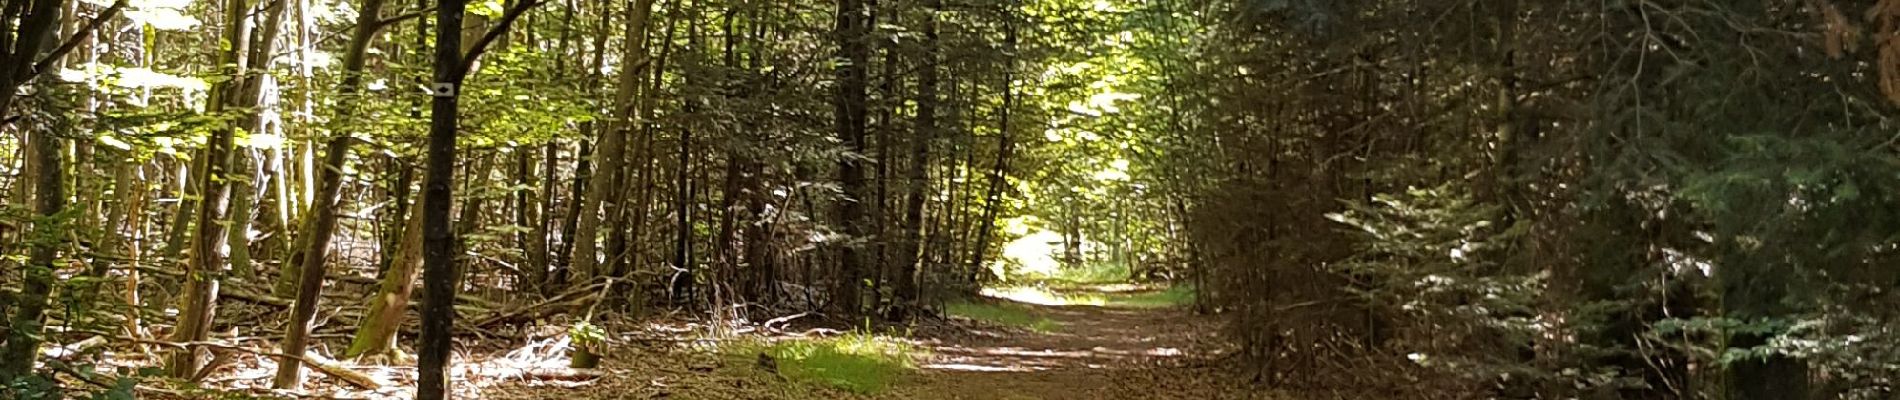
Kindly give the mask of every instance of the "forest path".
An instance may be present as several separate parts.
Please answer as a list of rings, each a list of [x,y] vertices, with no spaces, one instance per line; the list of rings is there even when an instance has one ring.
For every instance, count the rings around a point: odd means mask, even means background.
[[[1040,305],[991,299],[1005,306],[1018,307],[1056,327],[1045,329],[964,328],[962,332],[919,338],[932,349],[932,355],[909,381],[894,390],[890,398],[920,399],[1025,400],[1100,399],[1247,398],[1237,393],[1220,393],[1216,386],[1203,384],[1210,374],[1200,366],[1221,344],[1214,334],[1218,327],[1211,318],[1194,314],[1189,308],[1176,306],[1156,307],[1065,305]]]

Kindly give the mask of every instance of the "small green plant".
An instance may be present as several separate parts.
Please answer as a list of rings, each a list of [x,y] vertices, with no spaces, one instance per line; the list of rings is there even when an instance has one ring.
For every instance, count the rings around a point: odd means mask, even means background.
[[[568,333],[572,346],[570,368],[597,368],[600,361],[599,352],[603,350],[607,335],[606,331],[600,327],[584,321],[575,324],[569,328]]]
[[[1058,322],[1032,313],[1023,307],[1011,304],[995,304],[972,302],[958,302],[948,304],[945,311],[950,315],[1000,325],[1027,329],[1032,331],[1046,333],[1058,330],[1062,325]]]
[[[901,376],[916,367],[915,360],[925,353],[924,349],[908,342],[888,336],[880,336],[863,330],[835,337],[806,340],[791,340],[772,342],[752,342],[725,348],[726,356],[740,359],[756,357],[761,368],[767,365],[776,373],[793,382],[817,384],[862,394],[874,394],[884,391]]]

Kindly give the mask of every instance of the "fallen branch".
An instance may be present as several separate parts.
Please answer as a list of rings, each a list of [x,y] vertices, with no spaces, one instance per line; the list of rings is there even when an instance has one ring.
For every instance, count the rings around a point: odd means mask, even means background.
[[[766,321],[761,325],[767,329],[776,332],[779,330],[772,326],[778,324],[787,324],[791,321],[800,318],[811,315],[811,312],[802,312],[797,314],[775,318]]]
[[[529,378],[538,380],[577,381],[598,379],[607,375],[604,371],[597,369],[557,368],[534,367],[525,368],[510,367],[489,369],[481,371],[483,375],[500,377]]]
[[[506,310],[495,311],[482,318],[475,319],[475,326],[486,327],[502,324],[523,323],[548,317],[563,312],[587,302],[596,301],[601,297],[595,293],[608,284],[603,282],[568,291],[540,302],[523,307]]]
[[[384,386],[366,374],[352,370],[347,367],[325,357],[312,353],[307,353],[301,359],[304,363],[321,372],[349,383],[360,388],[375,390]]]
[[[362,389],[373,390],[381,389],[383,385],[367,375],[357,372],[324,357],[312,354],[294,355],[273,351],[261,350],[219,342],[207,341],[176,342],[134,338],[122,336],[107,335],[102,332],[90,332],[104,336],[111,337],[117,341],[160,346],[183,350],[187,350],[202,347],[247,353],[270,357],[289,358],[298,360],[329,376]]]

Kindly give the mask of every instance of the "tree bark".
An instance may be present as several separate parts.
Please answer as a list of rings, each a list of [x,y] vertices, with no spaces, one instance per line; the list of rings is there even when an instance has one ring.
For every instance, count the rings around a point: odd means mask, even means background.
[[[319,178],[317,194],[305,215],[306,225],[303,231],[308,237],[300,242],[304,246],[291,261],[300,267],[295,301],[282,345],[282,353],[293,357],[305,354],[319,297],[326,274],[329,244],[336,229],[343,174],[352,138],[346,130],[332,129],[334,136],[329,140]],[[344,54],[344,69],[338,92],[345,101],[339,101],[333,121],[348,121],[354,113],[350,98],[360,92],[368,47],[382,25],[381,12],[384,0],[365,0],[358,11],[356,27]],[[303,380],[302,363],[292,357],[280,357],[279,368],[273,380],[273,387],[280,389],[298,388]]]
[[[459,114],[459,96],[463,90],[462,84],[472,63],[478,59],[488,44],[504,33],[521,14],[538,4],[538,0],[521,0],[507,10],[496,26],[467,47],[468,51],[464,55],[460,32],[450,29],[438,29],[436,35],[431,119],[422,205],[419,209],[422,215],[424,293],[421,310],[422,320],[417,398],[423,400],[439,400],[448,398],[448,379],[446,368],[449,362],[455,313],[453,307],[460,280],[455,256],[458,245],[449,216],[453,201],[452,187]],[[436,27],[461,27],[466,9],[466,0],[440,0],[436,10]]]
[[[226,213],[230,201],[229,170],[235,130],[233,126],[227,125],[212,130],[199,156],[203,173],[194,176],[201,197],[197,203],[196,220],[186,274],[187,283],[180,310],[177,325],[170,338],[173,342],[199,342],[207,339],[214,317],[220,282],[229,266],[220,252],[228,239]],[[220,68],[231,78],[218,84],[207,112],[213,114],[247,111],[243,93],[246,73],[241,69],[246,66],[251,42],[246,22],[250,6],[246,0],[229,0],[226,7],[224,39],[233,46],[220,54]],[[175,351],[168,362],[172,377],[186,379],[197,376],[201,348],[189,347]]]
[[[1010,133],[1010,112],[1014,105],[1014,75],[1017,34],[1014,21],[1010,21],[1005,40],[1006,51],[1012,54],[1005,65],[1002,109],[998,112],[1000,120],[999,124],[997,157],[989,177],[989,184],[985,197],[983,212],[978,222],[977,237],[965,271],[968,279],[976,279],[983,269],[983,262],[987,256],[990,237],[995,228],[995,219],[1001,207],[1013,144]]]
[[[397,349],[396,340],[403,316],[411,297],[417,275],[421,268],[423,237],[421,210],[426,209],[422,203],[410,207],[411,213],[405,217],[403,238],[400,242],[399,251],[382,279],[363,320],[355,331],[350,347],[345,352],[345,357],[366,358],[381,358],[394,363],[405,363],[407,357]]]
[[[624,31],[625,49],[620,61],[621,69],[611,118],[602,131],[595,160],[596,172],[595,182],[618,182],[623,171],[626,134],[637,118],[634,99],[639,87],[638,81],[644,72],[646,52],[642,42],[654,0],[639,0],[627,12],[628,19]],[[594,184],[580,201],[581,210],[574,235],[575,248],[570,272],[585,277],[604,275],[606,271],[599,271],[598,239],[601,222],[601,209],[605,203],[621,203],[617,198],[619,186]]]
[[[867,189],[862,158],[866,150],[866,67],[868,60],[866,10],[863,0],[837,0],[835,39],[839,46],[838,57],[846,61],[836,71],[839,82],[834,104],[835,108],[834,122],[838,139],[845,144],[847,152],[837,162],[843,198],[838,200],[835,206],[839,225],[843,227],[846,242],[839,246],[839,274],[837,284],[837,308],[843,315],[855,317],[864,313],[862,293],[866,271],[862,244],[871,232],[865,219],[863,201],[871,194]]]
[[[449,398],[447,368],[449,362],[453,321],[456,316],[453,308],[454,298],[460,282],[455,265],[455,242],[449,218],[453,200],[453,184],[462,75],[458,67],[462,60],[460,31],[448,27],[461,27],[467,0],[439,0],[436,11],[436,31],[432,109],[426,161],[423,198],[419,209],[422,216],[424,297],[422,303],[422,325],[419,349],[419,378],[417,395],[420,400],[440,400]]]
[[[39,168],[35,174],[34,195],[36,220],[28,240],[30,252],[24,273],[25,277],[17,303],[17,309],[4,329],[5,346],[0,358],[0,383],[12,383],[18,378],[28,375],[39,356],[43,319],[55,281],[56,257],[63,241],[65,224],[59,218],[66,205],[66,194],[63,187],[64,173],[60,141],[43,130],[32,139],[33,148],[31,154]],[[11,389],[0,389],[0,394],[9,394]]]
[[[924,27],[925,47],[920,69],[919,94],[915,131],[911,146],[911,158],[907,178],[906,210],[903,229],[905,235],[900,244],[894,290],[897,301],[894,318],[900,320],[907,318],[910,310],[919,306],[918,273],[924,236],[926,195],[930,187],[927,174],[930,161],[929,151],[938,129],[937,112],[939,92],[938,57],[939,49],[938,14],[942,7],[941,0],[928,0]]]

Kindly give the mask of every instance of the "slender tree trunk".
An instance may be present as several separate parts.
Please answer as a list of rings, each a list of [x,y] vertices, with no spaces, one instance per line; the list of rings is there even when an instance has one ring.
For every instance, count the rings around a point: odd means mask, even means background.
[[[887,25],[899,25],[897,1],[886,1],[881,4],[876,0],[867,0],[868,20],[866,24],[883,49],[883,58],[878,101],[878,129],[866,133],[875,135],[876,145],[875,183],[876,199],[868,205],[875,239],[872,243],[875,274],[870,280],[872,309],[881,304],[882,286],[893,274],[892,254],[898,250],[891,246],[893,209],[895,205],[889,187],[894,168],[899,161],[892,143],[897,140],[899,126],[896,121],[897,109],[904,103],[897,91],[902,84],[902,76],[899,72],[900,50],[895,36],[885,38],[881,27]]]
[[[212,130],[199,157],[203,173],[195,176],[201,197],[196,212],[195,232],[187,264],[186,285],[177,324],[170,339],[176,342],[195,342],[207,339],[214,317],[220,282],[229,266],[220,252],[228,239],[226,213],[229,207],[231,178],[228,173],[234,141],[234,128],[227,126]],[[244,101],[245,68],[251,42],[247,22],[250,2],[243,0],[230,0],[226,6],[224,39],[233,46],[221,54],[220,67],[231,78],[217,85],[208,113],[246,112],[248,104]],[[195,377],[198,373],[201,349],[195,347],[173,352],[168,366],[174,378],[188,379]]]
[[[33,147],[31,154],[39,168],[36,172],[34,186],[34,206],[37,217],[28,240],[30,248],[21,291],[17,300],[17,308],[6,326],[4,352],[0,352],[0,383],[9,383],[29,374],[39,356],[43,319],[55,281],[56,259],[63,240],[65,223],[58,219],[66,205],[66,194],[63,187],[64,173],[60,140],[42,131],[31,140]],[[0,395],[11,393],[11,388],[0,388]]]
[[[989,186],[986,192],[982,215],[978,221],[977,238],[967,266],[967,278],[974,279],[983,269],[983,262],[987,256],[990,237],[995,228],[995,221],[1002,202],[1013,144],[1011,137],[1010,115],[1015,103],[1014,92],[1014,75],[1015,61],[1012,56],[1005,64],[1002,109],[998,112],[1000,121],[999,125],[997,157],[989,177]],[[1006,32],[1005,45],[1009,54],[1014,54],[1017,42],[1017,32],[1012,19]]]
[[[631,237],[637,243],[647,243],[646,238],[650,232],[648,224],[658,187],[654,180],[659,161],[656,150],[653,145],[658,129],[657,124],[643,123],[639,128],[642,132],[638,157],[641,161],[637,182],[629,190],[637,189],[639,197],[632,208]],[[675,46],[674,40],[681,18],[671,18],[667,24],[667,28],[659,41],[659,56],[653,64],[644,90],[655,95],[643,96],[640,100],[640,111],[646,115],[657,115],[659,103],[656,98],[664,82],[665,70]],[[631,251],[629,265],[635,270],[646,264],[646,252],[637,250]],[[633,303],[637,312],[645,297],[639,286],[634,286]]]
[[[643,73],[647,55],[642,43],[654,0],[639,0],[627,12],[627,20],[624,33],[625,49],[620,62],[622,66],[615,95],[612,116],[602,131],[595,163],[597,168],[596,182],[617,182],[623,170],[626,134],[632,126],[636,126],[635,95],[639,88],[638,80]],[[596,270],[599,259],[597,244],[601,222],[601,209],[605,203],[617,203],[618,185],[592,185],[586,195],[580,199],[579,221],[575,233],[575,248],[571,267],[572,273],[587,276],[604,275],[606,271]]]
[[[450,358],[455,312],[453,307],[460,282],[455,256],[458,245],[449,216],[453,203],[453,173],[459,114],[459,96],[463,91],[463,82],[472,63],[478,59],[488,42],[507,30],[520,15],[539,3],[535,0],[522,0],[511,5],[496,26],[463,51],[460,32],[449,29],[437,29],[432,90],[433,99],[423,199],[419,209],[423,217],[423,279],[426,284],[421,308],[422,322],[419,351],[417,399],[438,400],[449,398],[447,368]],[[436,10],[437,27],[460,27],[466,8],[466,0],[440,0]]]
[[[939,39],[937,16],[942,6],[940,0],[929,0],[926,20],[924,25],[925,47],[920,69],[918,102],[915,132],[911,145],[911,158],[907,178],[908,188],[904,226],[904,236],[899,249],[899,264],[895,277],[895,296],[897,301],[895,319],[901,320],[907,317],[908,311],[919,306],[918,273],[924,236],[926,195],[930,187],[927,174],[931,161],[929,154],[930,146],[935,139],[937,130]]]
[[[714,245],[719,263],[725,271],[736,271],[739,264],[739,257],[737,245],[737,225],[741,210],[736,207],[742,190],[742,166],[746,161],[749,141],[727,140],[726,145],[726,157],[719,203],[720,220],[718,233]],[[738,6],[729,4],[724,12],[722,32],[723,36],[723,65],[735,73],[741,70],[735,50],[736,41],[740,36],[734,28],[740,10]],[[729,93],[726,97],[727,102],[737,102],[738,93]],[[734,139],[744,136],[743,132],[733,132]],[[721,272],[726,277],[735,276],[727,272]],[[727,283],[715,281],[714,286]],[[741,121],[741,125],[747,125],[748,120]]]
[[[551,273],[550,287],[564,287],[572,275],[572,256],[576,246],[574,234],[577,230],[581,212],[580,201],[590,187],[589,183],[592,179],[592,161],[593,147],[590,141],[582,139],[578,144],[574,177],[570,190],[570,200],[568,209],[562,223],[563,240],[556,265]],[[585,126],[583,130],[598,130],[597,125]]]
[[[249,246],[250,221],[255,217],[252,209],[255,204],[253,197],[259,174],[256,173],[255,152],[248,148],[234,148],[231,160],[234,180],[230,187],[230,225],[227,229],[229,259],[233,272],[241,279],[247,279],[257,276],[256,271],[252,264],[252,257]]]
[[[179,184],[174,192],[175,204],[172,221],[166,225],[169,230],[166,235],[164,249],[160,256],[166,260],[176,260],[183,255],[185,247],[190,246],[191,229],[202,193],[197,176],[203,174],[204,159],[200,158],[186,160],[171,155],[170,159],[178,163],[172,178]]]
[[[694,234],[692,227],[694,182],[691,178],[693,163],[692,151],[695,126],[689,122],[682,126],[678,144],[678,162],[675,179],[676,198],[674,264],[680,271],[672,277],[670,284],[673,303],[681,305],[687,304],[695,297],[693,292],[696,281],[696,264],[692,247]],[[687,49],[698,49],[700,42],[700,9],[706,2],[702,0],[685,8],[687,12],[688,38]],[[685,115],[694,115],[699,111],[700,101],[689,99],[683,102],[682,110]],[[688,71],[685,75],[686,86],[692,86],[700,73]]]
[[[300,266],[295,302],[281,349],[284,354],[300,356],[305,353],[319,297],[327,271],[327,253],[337,224],[343,174],[352,138],[346,134],[339,134],[329,140],[325,153],[316,196],[306,214],[304,232],[308,238],[299,241],[304,246],[291,261]],[[369,45],[382,25],[380,16],[384,0],[365,0],[358,11],[356,27],[344,54],[343,73],[338,92],[346,100],[360,92]],[[301,362],[288,356],[279,359],[279,367],[272,384],[277,389],[294,389],[300,386],[303,378]],[[353,101],[344,100],[337,103],[336,121],[349,120],[354,113]],[[372,316],[380,310],[371,309]]]
[[[115,199],[107,210],[104,235],[99,242],[98,253],[103,256],[94,260],[89,275],[96,278],[105,276],[113,264],[129,260],[125,239],[140,227],[134,225],[128,226],[127,221],[132,218],[130,209],[140,200],[142,191],[135,175],[138,165],[130,152],[111,152],[125,158],[119,161],[114,168],[112,193]]]
[[[256,151],[248,148],[232,148],[231,169],[237,179],[230,184],[230,217],[227,229],[231,265],[240,276],[249,277],[255,276],[250,249],[250,230],[254,215],[254,199],[261,176],[256,169]],[[263,104],[264,85],[270,80],[268,72],[275,48],[275,39],[279,34],[286,8],[285,1],[270,1],[265,4],[265,16],[259,27],[262,31],[256,34],[244,72],[240,75],[243,79],[236,110],[244,115],[236,119],[244,129],[254,133],[265,132],[257,108]]]
[[[554,200],[557,196],[558,178],[557,168],[560,145],[560,139],[551,139],[544,145],[541,169],[540,195],[532,215],[528,243],[525,249],[528,257],[528,287],[539,293],[548,293],[549,278],[553,262],[551,220],[554,214]],[[571,52],[574,37],[572,27],[575,14],[575,0],[566,0],[563,5],[560,35],[557,45],[555,75],[571,74],[566,58]]]
[[[449,27],[462,27],[467,0],[438,0],[436,12],[436,32],[432,107],[423,196],[419,209],[422,216],[424,296],[422,302],[422,325],[419,349],[419,377],[417,397],[422,400],[441,400],[449,398],[447,369],[450,359],[452,329],[456,315],[453,307],[460,280],[456,270],[455,251],[457,246],[449,218],[453,200],[453,179],[462,77],[460,66],[463,59],[460,31]]]
[[[361,323],[355,331],[351,344],[343,355],[361,359],[379,359],[394,364],[407,363],[407,355],[400,352],[396,344],[396,339],[423,260],[423,235],[421,210],[426,209],[425,204],[415,204],[404,220],[403,237],[398,246],[399,250],[382,280]]]
[[[396,259],[396,255],[402,251],[407,244],[411,216],[414,170],[408,163],[398,157],[385,157],[385,167],[393,172],[395,178],[389,190],[391,194],[389,200],[393,203],[385,214],[388,217],[384,219],[387,228],[382,239],[378,271],[379,278],[385,277]]]
[[[838,0],[835,31],[839,58],[846,61],[836,71],[839,83],[835,101],[835,127],[838,139],[846,145],[847,154],[837,162],[843,197],[836,204],[837,217],[848,241],[839,248],[839,270],[837,308],[846,316],[857,316],[864,312],[862,288],[867,274],[862,243],[871,232],[865,219],[863,203],[871,193],[866,188],[864,168],[860,159],[866,150],[866,67],[868,63],[866,11],[863,0]]]

